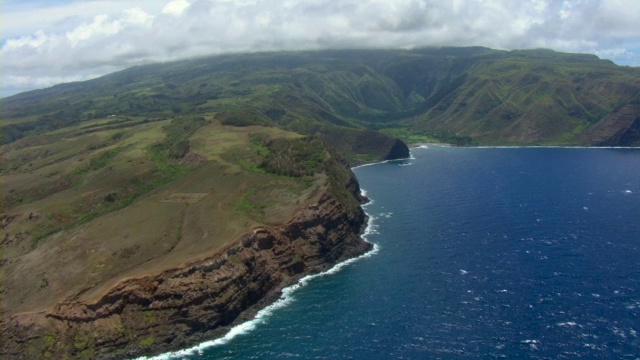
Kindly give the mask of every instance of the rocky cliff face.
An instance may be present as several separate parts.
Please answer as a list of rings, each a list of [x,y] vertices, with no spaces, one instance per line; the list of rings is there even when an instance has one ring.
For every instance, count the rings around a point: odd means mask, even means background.
[[[61,358],[121,359],[178,349],[222,335],[229,325],[249,319],[258,309],[277,298],[282,288],[292,284],[306,274],[320,272],[343,260],[366,252],[372,246],[358,237],[366,221],[362,208],[349,208],[328,191],[319,195],[317,202],[299,209],[292,220],[284,225],[252,229],[217,255],[157,275],[125,280],[112,288],[96,303],[85,303],[73,297],[46,311],[14,315],[3,317],[2,358],[7,359]],[[356,182],[350,181],[346,186],[357,200],[361,200]]]
[[[640,105],[626,105],[609,113],[587,130],[583,136],[583,141],[591,145],[602,146],[637,146],[640,142]]]
[[[398,139],[396,139],[394,144],[389,151],[389,153],[382,159],[386,160],[405,159],[410,157],[410,153],[409,149],[405,143]]]

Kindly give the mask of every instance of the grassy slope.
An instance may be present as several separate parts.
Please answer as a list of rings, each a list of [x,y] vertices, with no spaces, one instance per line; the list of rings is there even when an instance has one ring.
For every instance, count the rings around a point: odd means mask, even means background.
[[[210,118],[178,117],[172,120],[160,120],[139,124],[132,118],[128,123],[132,125],[110,130],[106,124],[114,118],[94,120],[37,137],[24,139],[3,147],[5,174],[2,178],[3,200],[3,308],[10,312],[43,309],[66,297],[81,293],[86,297],[96,296],[123,277],[157,272],[211,254],[256,224],[281,223],[288,220],[296,207],[328,185],[321,171],[296,176],[279,175],[262,168],[269,151],[262,143],[274,139],[298,139],[300,135],[275,128],[225,126]],[[187,150],[176,155],[176,147],[186,139]],[[87,126],[99,131],[83,134]]]

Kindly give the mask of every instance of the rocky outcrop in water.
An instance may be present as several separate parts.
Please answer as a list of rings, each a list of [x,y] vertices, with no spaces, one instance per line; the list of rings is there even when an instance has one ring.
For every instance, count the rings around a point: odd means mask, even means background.
[[[389,152],[384,158],[384,160],[405,159],[410,157],[410,154],[408,146],[405,143],[398,139],[397,138],[394,144],[389,151]]]

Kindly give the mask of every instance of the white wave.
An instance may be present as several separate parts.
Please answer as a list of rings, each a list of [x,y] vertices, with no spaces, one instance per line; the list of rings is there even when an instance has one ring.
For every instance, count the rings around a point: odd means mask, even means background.
[[[378,234],[378,226],[379,225],[375,224],[375,220],[378,218],[371,215],[368,215],[369,219],[368,220],[367,226],[361,236],[364,240],[368,242],[367,237],[368,239],[369,235]],[[375,243],[374,246],[376,245]]]
[[[469,272],[463,269],[460,269],[460,275],[467,275],[468,273]]]
[[[626,194],[632,194],[633,193],[632,190],[631,190],[628,189],[623,192]]]
[[[537,350],[540,343],[540,341],[535,339],[529,339],[521,341],[521,343],[528,344],[531,349],[533,350]]]
[[[411,147],[414,149],[429,149],[435,147],[452,147],[452,145],[447,143],[424,143],[420,144],[417,144]]]
[[[351,168],[352,171],[359,168],[370,166],[392,162],[400,161],[405,160],[410,160],[414,159],[410,151],[410,156],[406,158],[402,158],[386,160],[377,162],[367,163],[355,166]]]
[[[557,326],[564,327],[575,327],[579,325],[575,322],[570,321],[568,322],[561,322],[556,324]]]
[[[636,302],[626,305],[626,308],[630,310],[634,310],[640,308],[640,301],[636,301]]]
[[[285,287],[282,297],[272,304],[259,311],[256,315],[254,319],[243,323],[231,328],[229,332],[220,338],[204,342],[190,348],[166,353],[160,355],[149,357],[140,357],[135,360],[165,360],[181,358],[202,353],[207,348],[223,345],[227,343],[239,335],[246,334],[255,329],[259,324],[263,323],[270,314],[275,310],[284,307],[293,300],[289,296],[285,297]],[[293,286],[300,287],[297,284]]]
[[[626,333],[623,329],[620,329],[616,327],[612,327],[611,329],[612,331],[615,335],[625,339],[627,338],[627,334]]]
[[[379,164],[384,162],[375,162],[371,163],[366,163],[359,165],[353,166],[351,169],[352,171],[360,168],[370,166]]]
[[[374,203],[374,200],[367,197],[368,192],[366,190],[361,188],[360,191],[361,196],[365,198],[367,201],[366,203],[361,205],[362,208],[365,209]]]
[[[499,146],[462,146],[466,148],[483,149],[505,149],[528,148],[549,148],[572,149],[636,149],[640,150],[640,148],[636,147],[612,146],[571,146],[537,145],[526,145],[512,146],[503,145]]]
[[[364,167],[370,166],[387,163],[392,161],[396,161],[395,159],[393,160],[388,160],[377,162],[367,163],[355,166],[350,169],[353,170]],[[399,160],[403,160],[401,159],[396,159]]]
[[[376,218],[368,214],[369,217],[366,228],[361,236],[365,241],[373,245],[372,249],[360,256],[346,260],[321,273],[308,275],[302,278],[295,284],[282,289],[280,298],[273,303],[258,311],[253,319],[232,327],[223,337],[208,341],[203,342],[190,348],[166,353],[150,357],[140,357],[134,360],[167,360],[186,357],[198,354],[202,354],[203,350],[212,347],[225,345],[238,336],[246,334],[257,328],[257,326],[263,323],[277,310],[285,307],[294,301],[293,293],[314,279],[338,273],[343,268],[361,259],[371,257],[379,252],[380,246],[367,240],[368,236],[373,234],[377,234],[377,226],[373,223]],[[360,191],[366,194],[365,190]]]

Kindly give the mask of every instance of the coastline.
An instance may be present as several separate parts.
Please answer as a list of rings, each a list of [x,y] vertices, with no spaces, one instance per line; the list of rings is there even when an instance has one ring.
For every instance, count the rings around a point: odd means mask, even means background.
[[[273,311],[291,302],[290,294],[317,277],[332,274],[361,257],[375,255],[374,245],[364,240],[374,227],[361,206],[364,202],[354,177],[344,185],[360,205],[350,209],[330,192],[325,192],[318,196],[317,201],[299,209],[290,221],[282,225],[255,229],[245,234],[220,255],[191,264],[184,268],[168,270],[157,275],[126,281],[113,288],[96,303],[86,303],[73,299],[43,313],[18,315],[4,319],[10,331],[4,333],[3,356],[10,358],[25,358],[24,348],[29,345],[31,355],[39,352],[43,344],[52,358],[86,357],[106,359],[165,358],[196,352],[204,346],[222,343],[257,326]],[[79,339],[93,347],[83,353],[67,351],[66,343],[79,344]]]
[[[590,146],[568,145],[457,145],[446,143],[416,143],[409,146],[411,149],[416,148],[421,148],[426,149],[430,147],[454,147],[478,149],[502,149],[525,148],[530,148],[539,149],[544,148],[589,149],[640,149],[640,147],[628,146]]]
[[[377,248],[365,239],[373,227],[363,208],[366,202],[358,183],[346,160],[330,151],[331,158],[324,160],[317,186],[299,203],[292,215],[283,221],[253,226],[232,240],[220,251],[194,261],[140,276],[125,278],[94,297],[82,298],[81,294],[71,294],[43,311],[3,314],[3,338],[2,353],[7,359],[34,358],[95,358],[108,359],[163,358],[196,352],[204,346],[222,343],[258,325],[275,310],[291,303],[291,294],[317,277],[333,274],[358,259],[376,254]]]
[[[204,340],[193,346],[183,349],[165,352],[157,355],[135,357],[130,360],[169,360],[175,358],[202,354],[206,349],[218,346],[223,346],[238,336],[244,335],[252,331],[274,314],[277,310],[290,305],[295,299],[291,297],[296,291],[307,285],[315,279],[335,274],[345,267],[362,259],[370,257],[379,253],[380,246],[368,240],[369,236],[377,233],[375,222],[377,218],[366,212],[366,208],[375,201],[368,197],[366,189],[359,189],[359,194],[364,201],[360,206],[365,214],[365,225],[361,230],[359,236],[364,242],[371,245],[371,249],[361,255],[344,260],[320,272],[303,275],[298,280],[294,278],[291,284],[271,293],[246,310],[230,325],[217,328],[213,331],[218,335],[209,340]],[[393,159],[357,165],[350,168],[351,172],[357,168],[396,161],[409,160],[414,158],[411,152],[409,158]]]
[[[3,314],[3,336],[2,355],[8,359],[33,358],[73,358],[130,359],[160,356],[165,357],[173,352],[195,351],[203,345],[224,342],[257,325],[273,311],[288,304],[292,293],[316,277],[332,274],[361,257],[375,254],[375,246],[362,239],[369,234],[372,222],[363,209],[364,199],[358,183],[346,160],[329,150],[330,158],[324,160],[316,188],[299,201],[293,214],[282,221],[253,226],[233,239],[218,252],[186,263],[134,277],[127,277],[93,297],[83,298],[75,292],[42,311]]]
[[[221,334],[213,339],[203,341],[189,348],[163,353],[158,355],[137,357],[131,360],[164,360],[200,354],[206,349],[227,344],[235,338],[246,334],[252,331],[274,314],[279,309],[289,306],[295,300],[292,296],[296,291],[306,286],[315,279],[335,274],[344,268],[360,260],[377,254],[380,249],[379,245],[371,242],[367,239],[371,234],[376,234],[375,218],[365,211],[366,221],[364,228],[359,235],[362,240],[371,246],[370,250],[358,256],[346,259],[320,272],[303,275],[297,279],[293,278],[292,284],[275,291],[264,298],[252,307],[247,309],[231,325],[214,329]],[[367,191],[361,188],[360,195],[367,201],[360,206],[364,209],[374,201],[366,196]],[[378,162],[373,164],[384,163]]]
[[[531,344],[538,346],[542,349],[545,349],[539,344],[544,344],[544,346],[548,346],[548,341],[546,344],[544,340],[537,337],[524,337],[520,338],[517,338],[511,342],[514,344],[513,347],[531,348],[533,354],[537,353],[538,349],[533,349]],[[560,331],[566,331],[570,329],[579,329],[577,325],[572,325],[575,324],[563,319],[563,322],[559,322],[555,323],[551,322],[551,326],[557,325],[557,329]],[[236,341],[240,343],[250,343],[256,339],[260,339],[260,337],[256,332],[246,338],[236,338],[235,342]],[[222,350],[226,351],[230,349],[236,348],[240,347],[234,342],[231,346],[227,347],[227,346],[217,349],[213,349],[214,353],[219,354],[223,352],[217,350]],[[364,267],[372,265],[379,262],[382,258],[382,253],[381,256],[374,259],[370,262],[364,263],[366,262],[359,263],[358,266],[364,265]],[[376,196],[372,201],[373,202],[366,204],[368,205],[372,203],[376,203],[380,204],[380,201],[376,202],[377,196],[374,194],[369,194],[363,189],[360,193],[365,196],[370,195]],[[496,353],[500,354],[505,353],[512,348],[507,347],[503,352],[504,347],[496,347]],[[470,275],[466,277],[464,275],[469,273],[461,270],[460,274],[461,278],[468,279],[472,276]],[[290,351],[295,354],[297,352],[298,354],[302,353],[300,349],[305,350],[301,347],[297,347],[299,348],[295,349],[299,351]],[[508,296],[504,293],[496,291],[497,296]],[[457,274],[458,268],[454,268],[455,271],[452,273],[452,277],[455,277]],[[427,154],[427,152],[422,153],[416,153],[416,157],[421,157],[421,155]],[[371,227],[372,223],[370,221],[367,223],[367,227]],[[367,213],[371,212],[372,208],[369,206]],[[205,349],[205,355],[211,356]],[[295,332],[289,332],[293,335],[298,334]],[[380,242],[384,243],[383,239],[379,239]],[[464,269],[471,270],[470,268],[464,267]],[[502,289],[502,287],[496,287],[496,289]],[[196,355],[198,351],[197,351],[192,354]],[[568,153],[573,153],[573,151],[568,151]],[[395,168],[395,164],[390,167]],[[387,249],[385,249],[385,253],[387,253]],[[272,321],[277,323],[280,321]],[[379,323],[378,326],[383,327]],[[269,328],[269,325],[264,326]],[[295,322],[295,317],[294,320],[291,322]],[[324,283],[322,281],[318,283]],[[259,323],[258,326],[262,326]],[[252,329],[247,331],[253,331]],[[366,230],[371,230],[370,228]],[[373,239],[378,240],[378,238]],[[546,246],[545,244],[541,246]],[[317,304],[322,304],[321,302]],[[478,327],[481,329],[483,327]],[[318,330],[319,332],[323,330]],[[270,342],[273,343],[273,340]],[[264,330],[263,328],[263,332],[265,332]],[[446,151],[443,152],[446,153]],[[496,152],[499,153],[499,151]],[[452,348],[455,349],[455,347]],[[597,153],[592,153],[595,154]],[[581,324],[583,323],[578,323]],[[246,356],[246,351],[245,354]]]

